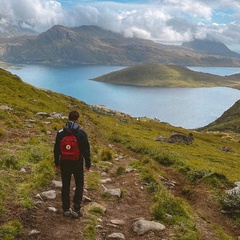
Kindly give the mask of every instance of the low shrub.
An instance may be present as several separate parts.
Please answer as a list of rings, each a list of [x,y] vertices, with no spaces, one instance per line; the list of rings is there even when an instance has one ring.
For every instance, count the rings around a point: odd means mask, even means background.
[[[116,175],[121,176],[119,175],[124,175],[125,173],[125,168],[121,166],[119,166],[116,171]]]
[[[98,172],[89,172],[86,176],[86,181],[87,189],[90,190],[97,190],[99,187],[99,182],[100,176]]]
[[[111,151],[107,149],[105,149],[101,151],[100,156],[100,160],[103,161],[112,161],[113,160],[113,156]]]
[[[161,164],[165,166],[170,166],[174,164],[175,162],[174,158],[172,156],[164,154],[165,155],[156,154],[152,156],[154,160],[155,160]]]
[[[19,236],[22,234],[23,230],[22,224],[17,220],[13,220],[11,221],[6,223],[1,226],[1,230],[0,235],[1,239],[6,240],[14,240]]]
[[[222,209],[226,210],[227,211],[236,212],[240,213],[240,193],[238,192],[234,192],[230,194],[225,194],[220,197],[220,202]]]
[[[53,178],[55,173],[52,161],[46,159],[34,165],[33,169],[32,170],[33,180],[31,184],[37,189],[41,187],[46,186]]]
[[[5,169],[3,168],[12,169],[19,169],[19,162],[17,158],[15,157],[17,156],[11,155],[5,154],[7,155],[2,155],[0,159],[0,168]]]

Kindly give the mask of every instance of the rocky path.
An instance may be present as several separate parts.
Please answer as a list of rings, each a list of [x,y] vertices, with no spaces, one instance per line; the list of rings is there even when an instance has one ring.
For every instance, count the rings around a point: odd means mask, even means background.
[[[85,199],[82,211],[84,216],[79,219],[74,219],[63,217],[61,207],[61,188],[51,184],[45,191],[52,190],[56,192],[56,198],[53,199],[35,198],[36,204],[34,214],[25,219],[26,224],[25,233],[21,240],[48,240],[52,239],[61,240],[78,240],[93,239],[97,240],[116,239],[126,239],[131,240],[135,239],[150,240],[159,240],[174,239],[174,228],[169,228],[147,231],[140,235],[133,227],[137,220],[143,218],[148,221],[152,221],[151,208],[151,197],[146,190],[146,185],[141,181],[138,170],[131,168],[130,165],[135,159],[124,153],[123,156],[117,157],[113,162],[107,173],[105,173],[96,165],[91,168],[91,172],[96,172],[100,175],[99,188],[95,190],[89,190],[86,184],[84,193]],[[215,202],[208,190],[203,186],[195,189],[187,184],[184,178],[173,169],[161,167],[167,174],[168,178],[177,183],[171,191],[177,196],[184,197],[192,206],[196,210],[195,221],[197,227],[200,233],[199,240],[219,240],[216,234],[216,230],[212,224],[217,224],[232,236],[240,236],[239,230],[234,229],[234,228],[221,213],[217,205],[212,204]],[[92,224],[91,217],[88,212],[89,205],[97,203],[102,209],[104,213],[97,219],[94,225]],[[122,197],[116,196],[112,198],[104,198],[103,194],[106,189],[115,190],[120,190]],[[89,225],[95,229],[95,238],[89,237],[89,230],[86,230]],[[182,196],[183,188],[191,188],[191,195],[187,196]],[[120,176],[116,174],[118,167],[124,167],[125,173]],[[56,175],[56,181],[60,181],[60,176]],[[72,190],[74,186],[72,179]]]
[[[150,221],[152,220],[151,211],[151,197],[147,192],[143,183],[139,178],[138,171],[131,168],[129,168],[129,164],[134,160],[128,157],[122,157],[121,160],[115,161],[108,173],[104,175],[96,166],[92,167],[91,171],[97,171],[101,175],[100,184],[100,189],[93,191],[87,191],[87,185],[84,194],[88,201],[84,203],[82,211],[84,216],[79,219],[74,219],[63,217],[61,209],[61,188],[52,185],[45,191],[54,190],[56,193],[56,199],[36,199],[36,208],[34,213],[28,220],[28,227],[25,231],[25,236],[21,239],[29,239],[48,240],[52,239],[61,240],[70,240],[85,239],[86,234],[85,229],[88,223],[89,217],[87,210],[88,206],[95,202],[106,210],[104,214],[98,218],[97,228],[95,236],[97,240],[112,239],[145,239],[143,240],[149,239],[153,240],[158,239],[164,239],[169,234],[169,230],[153,231],[149,231],[139,236],[133,229],[133,223],[142,218]],[[121,197],[115,197],[112,199],[104,199],[102,195],[105,189],[121,189],[123,196]],[[124,166],[126,170],[126,174],[119,176],[116,175],[117,166]],[[60,181],[60,176],[57,176],[56,181]]]

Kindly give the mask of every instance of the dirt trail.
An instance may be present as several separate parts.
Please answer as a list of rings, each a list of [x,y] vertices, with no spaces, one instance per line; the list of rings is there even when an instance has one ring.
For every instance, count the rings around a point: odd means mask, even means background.
[[[141,236],[137,236],[132,229],[132,225],[135,219],[143,217],[147,220],[152,220],[151,209],[151,196],[147,193],[145,184],[141,181],[137,171],[133,171],[120,176],[116,176],[116,171],[119,166],[127,168],[131,162],[137,159],[137,155],[125,149],[120,149],[124,157],[119,160],[114,162],[106,176],[102,177],[103,179],[110,178],[112,182],[104,184],[107,188],[119,188],[124,190],[124,196],[117,200],[112,201],[108,200],[104,200],[101,196],[103,189],[101,186],[99,190],[87,191],[83,194],[90,198],[94,202],[106,207],[106,212],[101,218],[102,222],[98,222],[102,227],[96,230],[96,240],[105,240],[109,234],[116,232],[124,233],[125,239],[131,240],[135,239],[150,240],[171,239],[175,229],[167,227],[163,232],[150,232]],[[84,234],[85,228],[88,222],[88,216],[85,210],[88,203],[83,204],[83,217],[79,219],[74,219],[63,217],[61,207],[61,190],[55,188],[57,195],[57,199],[45,201],[43,205],[38,205],[33,214],[26,221],[25,233],[21,240],[54,240],[81,240],[86,239]],[[227,232],[234,237],[240,236],[239,230],[234,227],[221,212],[210,192],[203,186],[194,187],[188,185],[183,177],[173,169],[160,166],[159,167],[166,172],[168,178],[177,183],[175,187],[172,191],[176,196],[184,197],[192,206],[196,210],[195,221],[197,227],[200,233],[200,240],[220,240],[216,237],[216,233],[212,223],[221,226]],[[123,225],[115,227],[109,225],[110,220],[119,219],[124,221]],[[41,232],[38,235],[28,236],[28,234],[33,228]],[[183,188],[191,188],[191,195],[187,196],[183,195]],[[54,213],[46,209],[51,206],[57,208],[58,212]],[[101,175],[101,170],[96,166],[92,166],[92,171],[98,171]],[[59,175],[56,180],[60,180]],[[54,189],[50,187],[46,190]]]
[[[140,180],[137,171],[133,171],[117,177],[115,173],[118,166],[127,166],[133,160],[128,158],[124,158],[119,161],[116,162],[104,178],[111,178],[111,183],[103,184],[108,188],[119,188],[124,189],[124,197],[114,201],[106,200],[104,201],[100,195],[103,190],[103,188],[98,191],[88,191],[83,194],[101,205],[106,207],[107,211],[101,218],[103,222],[98,223],[104,227],[101,229],[97,230],[96,239],[101,240],[106,239],[108,235],[114,232],[120,232],[124,234],[125,238],[130,240],[135,239],[152,239],[150,240],[161,239],[167,237],[169,233],[168,230],[157,233],[151,233],[141,236],[137,236],[132,229],[132,225],[135,219],[143,217],[147,220],[153,220],[151,214],[151,197],[145,190],[144,184]],[[59,240],[71,240],[84,239],[84,229],[87,223],[87,215],[84,209],[87,204],[83,204],[83,217],[79,219],[74,219],[63,217],[61,209],[61,194],[60,189],[55,189],[57,193],[57,198],[54,200],[47,200],[42,206],[38,206],[38,208],[28,221],[28,227],[25,231],[25,236],[21,239],[39,239],[50,240],[54,239]],[[124,225],[114,227],[110,225],[110,221],[115,219],[119,219],[124,221]],[[33,229],[40,231],[40,235],[28,236],[28,233]],[[58,211],[54,213],[46,209],[50,206],[55,207]],[[99,171],[96,167],[92,167],[92,171]]]

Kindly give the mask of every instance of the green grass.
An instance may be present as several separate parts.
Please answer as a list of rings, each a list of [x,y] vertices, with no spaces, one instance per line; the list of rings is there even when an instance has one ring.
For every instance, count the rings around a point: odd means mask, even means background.
[[[160,166],[171,167],[182,173],[191,184],[205,183],[215,190],[219,197],[224,190],[229,187],[229,183],[239,181],[240,171],[239,150],[239,135],[235,133],[226,133],[220,132],[216,133],[191,131],[183,128],[177,128],[167,124],[159,123],[149,119],[142,119],[138,121],[126,115],[107,112],[89,106],[71,97],[36,88],[24,83],[16,77],[0,69],[0,99],[1,105],[7,105],[14,110],[0,110],[0,172],[0,223],[9,224],[6,220],[12,214],[8,207],[9,202],[18,208],[32,209],[33,205],[31,196],[38,191],[49,184],[55,175],[53,160],[53,144],[57,130],[63,127],[66,120],[62,119],[48,119],[35,114],[43,111],[48,113],[57,112],[67,117],[69,111],[74,109],[80,112],[80,125],[86,129],[91,145],[93,162],[103,171],[108,171],[113,163],[114,151],[107,147],[109,143],[120,146],[124,151],[136,153],[139,159],[134,166],[139,168],[142,179],[146,182],[148,191],[153,201],[153,215],[157,219],[162,220],[167,224],[176,226],[176,239],[197,239],[198,233],[194,225],[192,209],[183,199],[175,197],[162,187],[159,178],[159,174],[166,175]],[[189,145],[158,142],[153,139],[159,136],[169,137],[175,132],[186,134],[193,133],[194,139],[193,144]],[[87,186],[94,191],[99,189],[99,175],[94,172],[89,172],[86,177]],[[89,239],[94,239],[94,230],[90,225],[96,221],[92,220],[88,223]],[[13,238],[22,231],[3,230],[7,232],[9,239]],[[219,149],[225,146],[232,148],[235,152],[225,152]],[[116,175],[122,175],[124,168],[120,168],[116,170]],[[26,169],[26,173],[19,172],[21,168]],[[36,120],[32,123],[25,120],[28,119]],[[167,218],[166,214],[172,215],[171,219]],[[49,120],[51,124],[44,124]],[[184,192],[188,194],[188,188]],[[240,219],[235,217],[236,222]]]
[[[12,220],[2,225],[0,229],[0,236],[2,240],[14,240],[21,235],[23,228],[21,223],[17,220]]]

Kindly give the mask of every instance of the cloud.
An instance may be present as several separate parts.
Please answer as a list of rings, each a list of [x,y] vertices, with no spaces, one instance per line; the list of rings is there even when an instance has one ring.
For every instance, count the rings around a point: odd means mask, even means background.
[[[30,28],[33,30],[40,31],[44,30],[49,27],[60,22],[64,18],[64,14],[63,10],[58,2],[53,0],[33,0],[35,1],[27,0],[0,0],[1,6],[5,6],[0,8],[0,18],[8,22],[12,25],[20,27]]]
[[[238,0],[231,0],[227,1],[223,0],[158,0],[135,1],[140,3],[123,3],[111,1],[92,1],[88,0],[82,1],[56,0],[0,0],[0,4],[5,7],[0,9],[0,24],[6,22],[19,27],[30,29],[38,32],[45,31],[56,24],[60,24],[71,27],[86,25],[96,25],[114,31],[123,33],[127,37],[132,37],[134,36],[149,39],[153,39],[164,42],[177,42],[188,41],[194,38],[204,38],[210,36],[224,42],[226,44],[240,44],[240,23],[240,18],[238,13],[240,9],[240,4]]]

